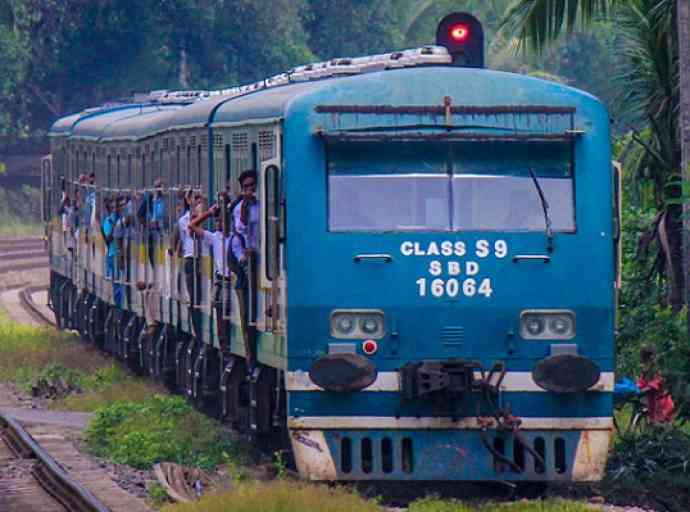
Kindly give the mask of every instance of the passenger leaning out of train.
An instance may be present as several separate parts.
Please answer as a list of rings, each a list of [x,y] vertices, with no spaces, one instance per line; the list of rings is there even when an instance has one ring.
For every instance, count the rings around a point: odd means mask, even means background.
[[[212,251],[214,266],[214,304],[215,308],[219,343],[222,352],[229,353],[229,341],[228,337],[229,325],[228,321],[230,313],[231,293],[232,286],[230,268],[228,262],[231,249],[231,237],[228,229],[223,226],[224,213],[217,203],[202,214],[194,218],[188,227],[196,236],[199,241],[204,252]],[[210,217],[214,217],[214,232],[203,229],[203,225]]]
[[[154,191],[152,195],[149,191],[145,192],[137,214],[141,224],[144,226],[148,233],[148,249],[149,261],[155,272],[156,252],[162,238],[162,232],[166,215],[164,198],[163,193],[163,183],[161,179],[157,179],[154,183]]]
[[[243,172],[239,177],[239,182],[242,190],[239,200],[233,203],[231,212],[232,226],[231,244],[232,252],[230,256],[233,261],[233,268],[237,276],[236,287],[238,294],[241,317],[245,334],[245,344],[250,344],[256,316],[255,269],[255,256],[258,244],[259,214],[257,201],[255,196],[257,173],[251,169]],[[249,362],[253,362],[253,347],[246,346]],[[252,292],[250,298],[250,288]]]
[[[192,218],[192,212],[194,205],[194,192],[190,189],[181,196],[181,211],[177,223],[176,228],[173,232],[173,247],[175,253],[183,258],[183,269],[187,293],[190,305],[190,313],[193,318],[196,316],[195,312],[195,308],[201,301],[200,270],[195,241],[189,228]],[[196,323],[193,321],[193,328],[196,329]]]
[[[61,216],[64,247],[69,251],[73,251],[73,244],[71,230],[71,221],[73,209],[72,207],[72,203],[67,192],[63,191],[60,207],[58,212]]]
[[[88,176],[85,182],[86,191],[83,211],[84,215],[82,224],[85,231],[85,240],[87,244],[89,241],[90,230],[94,220],[94,214],[96,209],[95,175],[92,171]]]
[[[117,214],[113,207],[111,199],[107,198],[103,201],[104,214],[100,222],[100,230],[106,246],[106,257],[105,278],[113,281],[116,277],[116,269],[117,247],[114,236],[115,226],[117,222]]]

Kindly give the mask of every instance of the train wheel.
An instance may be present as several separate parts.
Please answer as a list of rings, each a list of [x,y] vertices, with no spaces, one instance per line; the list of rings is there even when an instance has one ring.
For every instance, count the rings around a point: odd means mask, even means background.
[[[104,332],[102,323],[102,308],[99,299],[92,295],[91,307],[89,311],[89,335],[93,343],[99,346],[102,346],[104,342]]]
[[[94,341],[92,325],[92,310],[94,303],[94,297],[87,292],[85,300],[85,305],[83,310],[84,316],[84,340],[93,343]]]
[[[240,357],[231,355],[226,359],[220,383],[221,419],[225,420],[235,428],[239,429],[241,421],[242,411],[243,405],[241,399],[241,388],[246,379],[246,367],[245,360]]]
[[[104,328],[104,350],[112,354],[117,354],[117,338],[118,338],[116,330],[117,326],[116,317],[116,309],[113,307],[108,307],[107,313],[105,317]]]
[[[147,375],[150,373],[149,356],[151,342],[149,341],[151,338],[155,338],[155,327],[144,325],[140,331],[137,341],[137,365],[139,369],[139,373],[142,375]]]
[[[122,333],[120,346],[118,348],[118,355],[121,359],[128,360],[131,352],[131,346],[135,344],[138,332],[137,327],[137,318],[133,314],[126,322]]]
[[[67,316],[66,312],[67,310],[67,301],[66,288],[68,283],[66,279],[59,284],[56,295],[54,304],[55,304],[56,317],[58,325],[60,329],[65,329],[69,328]]]
[[[176,376],[174,386],[176,392],[184,393],[185,389],[186,376],[187,374],[185,365],[186,361],[186,354],[188,345],[190,341],[185,334],[177,339],[175,346],[175,374]]]
[[[219,402],[220,364],[217,350],[209,345],[204,344],[198,352],[193,365],[193,399],[198,408],[203,411],[208,411],[214,416],[218,414],[217,409]]]
[[[76,286],[72,285],[70,287],[70,306],[69,306],[71,322],[72,329],[79,331],[80,321],[81,321],[79,313],[79,292]]]
[[[86,292],[83,288],[77,295],[76,308],[77,330],[82,341],[86,341],[87,329],[88,325],[86,319],[86,311],[87,311],[85,302],[86,298]]]
[[[60,286],[56,280],[52,289],[51,290],[51,302],[53,307],[53,311],[55,319],[55,323],[59,331],[60,330],[64,329],[62,314],[62,310],[60,297],[59,290],[58,292]]]
[[[184,392],[187,397],[191,399],[193,398],[194,379],[194,369],[195,361],[201,349],[201,343],[196,340],[196,338],[192,338],[186,349],[185,358],[185,369]]]

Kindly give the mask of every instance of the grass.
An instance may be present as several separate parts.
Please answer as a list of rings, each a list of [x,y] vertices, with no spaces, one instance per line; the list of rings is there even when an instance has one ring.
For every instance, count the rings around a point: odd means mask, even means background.
[[[436,498],[426,498],[412,503],[408,509],[409,512],[591,512],[597,509],[588,504],[583,502],[560,500],[530,501],[522,501],[514,503],[505,503],[478,505],[469,505],[456,500],[443,500]]]
[[[0,237],[39,237],[44,235],[44,228],[42,224],[35,222],[27,223],[16,217],[7,215],[0,216],[2,222],[0,225]]]
[[[43,228],[41,223],[40,214],[41,194],[38,188],[28,186],[24,186],[16,189],[0,189],[0,233],[0,237],[10,237],[39,236],[43,235]]]
[[[331,512],[383,512],[383,508],[374,501],[367,500],[349,490],[342,488],[298,482],[275,481],[268,483],[242,483],[231,491],[209,495],[194,503],[169,505],[162,508],[162,512],[303,512],[308,511]]]
[[[84,412],[91,412],[107,404],[125,399],[135,402],[143,401],[162,389],[141,378],[134,377],[116,363],[106,357],[94,347],[83,344],[75,335],[47,328],[24,325],[13,322],[0,312],[0,380],[14,382],[26,392],[30,392],[32,384],[39,378],[54,379],[60,377],[67,382],[79,387],[83,392],[53,401],[49,406],[54,409]]]
[[[64,375],[72,379],[76,377],[72,373],[89,374],[104,366],[106,360],[95,350],[87,350],[79,343],[74,335],[58,332],[51,329],[20,324],[8,320],[6,316],[0,314],[0,379],[15,382],[27,390],[36,377],[61,371],[57,368],[64,368]]]
[[[276,481],[267,483],[242,483],[232,490],[206,496],[197,502],[185,504],[174,504],[163,507],[161,512],[299,512],[308,511],[331,512],[384,512],[385,508],[375,500],[367,500],[346,487],[333,487],[303,482]],[[529,501],[500,504],[472,505],[455,500],[445,500],[437,498],[425,498],[414,502],[408,508],[408,512],[591,512],[597,509],[583,502],[561,500]]]
[[[233,458],[244,456],[231,442],[218,423],[198,412],[182,397],[156,394],[140,402],[117,401],[97,409],[94,417],[87,430],[87,442],[90,449],[95,455],[104,457],[116,463],[125,464],[142,469],[150,469],[156,462],[168,461],[209,470]]]

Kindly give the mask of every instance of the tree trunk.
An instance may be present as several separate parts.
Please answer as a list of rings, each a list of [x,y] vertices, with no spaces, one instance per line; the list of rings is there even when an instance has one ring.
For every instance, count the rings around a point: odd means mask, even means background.
[[[686,0],[677,0],[678,39],[679,43],[680,96],[680,118],[679,122],[681,145],[681,166],[683,182],[687,187],[690,182],[690,2]],[[690,204],[686,201],[683,205],[683,279],[685,295],[685,304],[690,305],[690,289],[689,282],[690,260]],[[690,320],[687,326],[690,330]],[[687,314],[690,315],[690,306]]]
[[[179,80],[180,84],[183,89],[188,89],[190,82],[190,71],[189,66],[187,49],[183,46],[180,50],[179,75]]]

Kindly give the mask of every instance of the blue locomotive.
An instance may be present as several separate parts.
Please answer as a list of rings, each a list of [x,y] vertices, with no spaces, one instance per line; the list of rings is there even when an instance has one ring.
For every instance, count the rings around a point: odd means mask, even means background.
[[[198,402],[215,404],[222,419],[260,435],[287,431],[300,475],[313,480],[539,481],[600,479],[604,470],[612,424],[613,350],[617,272],[616,176],[611,167],[609,120],[605,107],[593,96],[558,83],[484,69],[481,25],[468,14],[453,14],[439,25],[437,46],[304,66],[251,85],[220,91],[155,92],[129,101],[93,108],[58,120],[50,131],[52,154],[44,170],[44,208],[50,251],[52,304],[58,323],[120,356],[139,370],[166,381]],[[257,240],[251,261],[219,283],[228,293],[214,294],[214,267],[232,259],[231,249],[209,249],[194,241],[194,284],[185,284],[183,259],[172,246],[187,197],[219,204],[216,231],[232,238],[232,199],[241,192],[237,178],[249,169],[256,175]],[[113,233],[120,218],[119,240]]]

